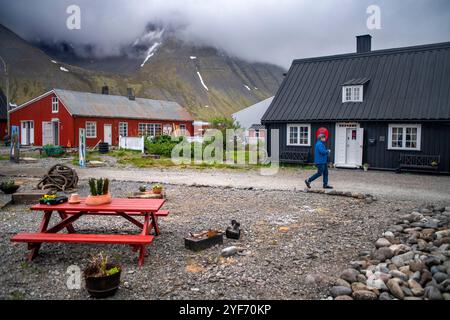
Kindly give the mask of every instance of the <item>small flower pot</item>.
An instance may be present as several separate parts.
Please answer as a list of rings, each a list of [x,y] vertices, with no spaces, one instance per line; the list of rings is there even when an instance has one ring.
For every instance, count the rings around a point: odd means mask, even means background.
[[[91,276],[97,271],[88,267],[84,272],[86,287],[87,290],[92,297],[97,299],[106,298],[114,295],[119,287],[120,284],[121,270],[119,266],[111,264],[108,264],[107,267],[108,270],[114,267],[118,267],[120,271],[112,275],[100,277]]]
[[[151,190],[154,192],[152,193],[157,194],[161,194],[163,189],[161,188],[156,188]]]
[[[89,206],[96,206],[100,205],[107,204],[111,203],[112,199],[110,194],[109,193],[105,195],[93,196],[91,195],[86,198],[85,204]]]
[[[4,186],[0,187],[0,190],[4,193],[10,195],[10,194],[14,194],[20,187],[19,185],[13,185],[9,186]]]

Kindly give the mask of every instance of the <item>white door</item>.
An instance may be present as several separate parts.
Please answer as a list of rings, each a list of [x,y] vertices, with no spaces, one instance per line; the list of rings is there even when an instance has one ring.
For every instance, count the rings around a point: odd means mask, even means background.
[[[346,164],[346,127],[341,125],[342,124],[336,124],[335,145],[335,165],[338,166],[342,166]]]
[[[43,146],[48,145],[53,145],[54,141],[53,134],[53,127],[52,122],[43,122],[42,125],[42,144]]]
[[[338,123],[336,125],[335,160],[335,165],[338,167],[345,167],[354,168],[362,166],[363,150],[363,143],[364,129],[360,128],[358,123]]]
[[[33,145],[34,143],[34,122],[32,121],[22,121],[21,124],[21,135],[20,133],[21,141],[21,145]]]
[[[110,125],[104,125],[104,138],[103,142],[105,143],[109,143],[107,144],[112,145],[112,126]]]
[[[29,141],[31,145],[34,145],[34,121],[30,121],[29,124]]]
[[[359,148],[358,133],[358,129],[356,128],[347,128],[346,133],[346,164],[349,165],[354,165],[354,166],[358,165],[358,157],[360,146]]]
[[[28,122],[24,121],[25,122],[21,122],[21,145],[28,145],[29,143],[28,141],[29,137],[29,133]]]

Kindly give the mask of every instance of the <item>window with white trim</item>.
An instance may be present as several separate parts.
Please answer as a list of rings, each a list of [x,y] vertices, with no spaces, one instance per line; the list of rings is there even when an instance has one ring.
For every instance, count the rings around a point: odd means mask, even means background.
[[[57,97],[52,97],[52,113],[58,113],[59,109],[59,101]]]
[[[342,92],[342,101],[343,103],[350,102],[362,102],[363,100],[363,85],[358,85],[356,86],[344,86]]]
[[[310,146],[311,144],[311,126],[308,124],[292,124],[287,126],[287,145],[290,146]]]
[[[141,123],[139,123],[138,127],[138,131],[139,135],[143,136],[156,137],[160,136],[162,131],[162,127],[161,124]]]
[[[120,122],[119,125],[119,136],[126,137],[128,136],[128,123],[126,122]]]
[[[388,145],[388,149],[393,150],[410,150],[421,151],[421,124],[389,124]]]
[[[97,131],[96,122],[86,122],[86,138],[96,138],[97,136]]]
[[[186,125],[184,124],[180,124],[179,129],[180,127],[180,134],[182,135],[186,135]]]

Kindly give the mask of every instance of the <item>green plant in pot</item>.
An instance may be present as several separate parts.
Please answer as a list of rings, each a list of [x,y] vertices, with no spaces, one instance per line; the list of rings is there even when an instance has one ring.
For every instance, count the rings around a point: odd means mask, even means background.
[[[154,194],[161,194],[163,190],[163,189],[162,185],[158,184],[154,184],[156,185],[153,185],[152,190]]]
[[[93,257],[84,272],[84,275],[86,284],[86,288],[92,297],[97,298],[105,298],[114,295],[119,287],[121,274],[121,267],[117,264],[108,262],[108,257],[101,253],[98,255]]]
[[[104,178],[97,179],[91,178],[89,179],[90,195],[86,199],[85,204],[93,206],[98,205],[107,204],[112,201],[111,196],[109,192],[109,178],[102,179]]]
[[[145,192],[147,191],[147,186],[145,185],[143,185],[139,187],[139,191],[144,193]]]
[[[366,173],[369,169],[370,165],[368,163],[364,163],[366,164],[363,164],[363,169]]]
[[[14,194],[20,187],[20,186],[16,184],[14,180],[7,180],[9,181],[5,181],[0,184],[0,189],[3,193],[8,194]]]

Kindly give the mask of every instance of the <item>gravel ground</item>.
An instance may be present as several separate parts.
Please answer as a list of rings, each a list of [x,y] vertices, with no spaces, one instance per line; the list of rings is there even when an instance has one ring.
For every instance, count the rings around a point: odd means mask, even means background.
[[[145,265],[142,269],[137,269],[137,255],[127,246],[109,246],[44,244],[37,259],[30,264],[23,259],[27,251],[25,244],[11,244],[9,238],[19,232],[35,232],[38,227],[41,215],[29,211],[26,206],[8,206],[0,211],[1,256],[0,261],[0,299],[88,299],[86,290],[67,290],[67,267],[74,264],[84,270],[90,256],[102,251],[121,264],[123,269],[121,288],[113,299],[319,299],[327,296],[326,279],[339,276],[340,271],[362,250],[370,249],[392,220],[403,212],[423,204],[419,201],[389,200],[382,198],[371,204],[356,199],[291,191],[239,190],[230,188],[166,185],[168,201],[164,208],[171,210],[171,215],[160,220],[162,235],[149,247]],[[183,238],[190,232],[197,232],[212,228],[225,229],[233,218],[240,222],[244,232],[240,241],[225,240],[224,245],[196,253],[185,250]],[[135,233],[136,229],[125,220],[109,217],[103,220],[93,217],[84,217],[75,224],[76,229],[90,232]],[[112,194],[116,197],[124,197],[132,190],[137,190],[139,183],[112,181]],[[246,248],[243,254],[225,258],[220,257],[221,250],[230,245],[236,245]],[[86,195],[88,191],[83,182],[79,194]],[[317,277],[325,279],[323,285],[318,285]],[[313,286],[310,281],[311,276],[316,280]],[[31,187],[25,184],[24,189]]]
[[[225,187],[229,186],[243,188],[251,187],[256,189],[273,190],[302,190],[306,187],[303,182],[306,178],[312,175],[316,171],[303,169],[287,168],[282,168],[276,175],[270,176],[261,175],[259,170],[249,169],[197,169],[175,168],[149,168],[145,169],[133,168],[123,168],[115,167],[114,158],[104,157],[108,167],[76,169],[82,180],[91,177],[108,177],[112,179],[136,182],[150,180],[160,183],[178,185],[200,185],[220,187]],[[390,172],[373,171],[365,172],[361,170],[331,169],[330,174],[330,183],[338,190],[372,194],[380,197],[394,199],[430,201],[443,201],[450,202],[450,176],[423,175],[405,173],[397,174]],[[34,164],[15,164],[8,161],[0,161],[0,175],[10,176],[37,177],[43,176],[52,165],[65,160],[46,158]],[[320,181],[314,183],[314,187],[320,187]],[[70,166],[71,161],[67,160]]]

